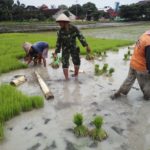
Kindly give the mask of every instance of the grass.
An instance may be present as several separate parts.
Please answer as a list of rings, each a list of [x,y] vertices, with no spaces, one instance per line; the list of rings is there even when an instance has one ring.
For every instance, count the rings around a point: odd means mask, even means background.
[[[51,48],[54,48],[56,43],[56,32],[48,32],[44,33],[14,33],[0,34],[0,75],[3,73],[9,72],[9,71],[27,67],[27,65],[23,64],[19,59],[23,57],[25,54],[25,53],[22,48],[22,43],[26,41],[28,41],[32,43],[39,41],[43,41],[48,42]],[[118,47],[126,45],[129,45],[133,43],[132,41],[122,40],[101,39],[89,37],[87,37],[87,40],[93,52],[111,50],[115,50],[117,46]],[[85,47],[84,49],[81,45],[81,54],[86,54]]]
[[[0,86],[0,139],[1,141],[4,137],[4,123],[9,120],[15,116],[19,115],[22,112],[29,111],[35,108],[39,108],[43,107],[44,103],[42,97],[36,96],[30,97],[23,94],[14,87],[10,85],[3,84],[1,85]]]

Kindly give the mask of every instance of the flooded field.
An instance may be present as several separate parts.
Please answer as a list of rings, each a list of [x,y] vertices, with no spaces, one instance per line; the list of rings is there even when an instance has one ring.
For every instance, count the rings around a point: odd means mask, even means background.
[[[134,25],[127,25],[115,27],[116,26],[112,27],[105,27],[96,29],[92,29],[88,30],[88,32],[83,30],[83,33],[87,35],[87,36],[91,36],[99,38],[117,39],[123,39],[136,41],[139,36],[147,30],[150,30],[150,23],[144,23],[143,21],[143,25],[141,22],[141,25],[136,24]]]
[[[45,68],[42,66],[33,67],[32,65],[27,69],[15,71],[0,76],[0,83],[9,83],[14,75],[25,75],[28,81],[17,88],[28,95],[40,95],[44,97],[35,76],[34,71],[38,71],[41,76],[46,82],[53,93],[55,98],[49,101],[45,100],[45,104],[44,108],[21,114],[21,115],[7,122],[5,128],[5,139],[0,144],[0,150],[94,150],[150,150],[150,101],[143,101],[143,96],[137,83],[137,81],[126,98],[126,96],[114,101],[110,99],[110,95],[116,90],[117,90],[128,74],[129,62],[122,59],[124,55],[128,50],[127,46],[123,48],[120,48],[119,52],[108,52],[106,58],[101,61],[97,60],[91,61],[87,61],[83,56],[82,59],[81,68],[86,73],[80,73],[77,81],[71,76],[72,72],[70,72],[70,79],[68,82],[64,81],[63,71],[61,67],[56,70],[52,69],[49,65]],[[76,138],[72,131],[74,127],[73,120],[73,115],[78,112],[82,113],[85,118],[84,123],[87,126],[92,129],[91,121],[95,115],[100,115],[104,117],[104,123],[103,127],[108,134],[108,138],[104,141],[100,142],[96,142],[87,137],[83,138]],[[112,77],[100,76],[94,76],[94,65],[98,64],[102,67],[104,63],[108,63],[110,67],[114,67],[115,71]],[[92,32],[87,34],[99,37],[106,32],[102,29],[97,29]],[[113,30],[115,37],[120,37],[115,34],[115,30]],[[123,32],[122,27],[119,28]],[[114,35],[110,34],[109,37]],[[135,30],[132,31],[137,33]]]

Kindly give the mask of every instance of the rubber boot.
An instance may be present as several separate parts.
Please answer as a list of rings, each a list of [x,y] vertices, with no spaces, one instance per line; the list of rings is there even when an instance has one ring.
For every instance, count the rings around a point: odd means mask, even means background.
[[[63,71],[64,75],[66,80],[69,80],[68,73],[68,68],[64,68]]]

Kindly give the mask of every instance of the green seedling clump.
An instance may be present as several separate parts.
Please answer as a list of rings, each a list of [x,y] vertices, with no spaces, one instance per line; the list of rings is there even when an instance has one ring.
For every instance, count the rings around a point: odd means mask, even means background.
[[[86,55],[86,60],[93,60],[94,58],[94,56],[92,54],[88,53]]]
[[[124,59],[122,59],[126,61],[130,60],[130,56],[132,56],[131,52],[130,51],[129,49],[128,51],[125,55],[124,53]]]
[[[53,59],[53,60],[51,64],[52,68],[57,69],[59,68],[61,60],[62,59],[58,56],[55,58],[53,53],[51,58]]]
[[[108,68],[108,64],[104,64],[102,69],[103,73],[106,73]]]
[[[98,64],[95,64],[95,75],[98,76],[104,74],[108,75],[109,76],[113,75],[111,74],[116,70],[114,68],[110,68],[108,71],[108,64],[104,64],[102,68],[103,69],[100,69]]]
[[[83,115],[79,113],[78,113],[74,115],[73,123],[74,122],[76,126],[74,129],[74,132],[77,137],[83,137],[88,135],[88,130],[83,124]]]
[[[29,111],[33,109],[34,108],[39,108],[43,107],[44,103],[43,98],[38,96],[36,96],[30,97],[25,95],[21,92],[19,91],[14,87],[10,85],[9,85],[4,84],[0,85],[0,139],[3,139],[3,126],[5,122],[5,121],[9,120],[14,117],[18,115],[22,112]]]
[[[106,132],[104,132],[106,131],[102,129],[103,119],[101,116],[96,116],[92,122],[94,126],[95,124],[95,129],[93,129],[90,131],[90,135],[93,140],[96,140],[101,141],[107,138],[108,137]]]
[[[108,72],[108,75],[111,76],[112,76],[112,73],[116,71],[115,70],[114,68],[110,68]]]

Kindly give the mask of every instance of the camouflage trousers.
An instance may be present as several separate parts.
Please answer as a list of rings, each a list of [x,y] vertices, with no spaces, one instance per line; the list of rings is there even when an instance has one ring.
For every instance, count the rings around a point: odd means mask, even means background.
[[[68,68],[69,66],[69,59],[71,54],[73,64],[77,66],[80,66],[80,61],[81,63],[80,58],[80,51],[79,47],[75,48],[72,49],[70,48],[71,49],[67,48],[63,49],[62,52],[62,68]]]
[[[150,98],[150,74],[146,73],[139,72],[134,69],[130,67],[129,72],[127,77],[123,83],[118,91],[118,92],[122,94],[127,95],[135,81],[137,79],[139,85],[141,90],[146,98]]]

